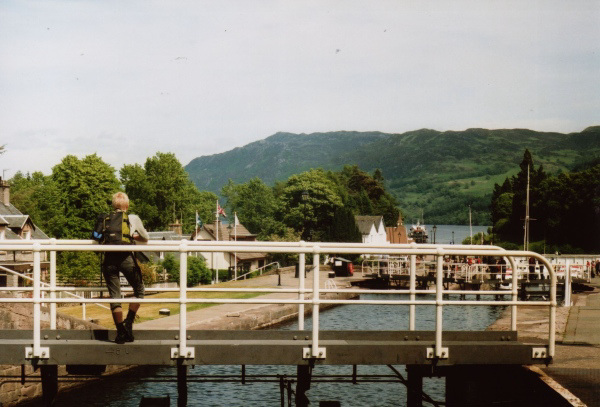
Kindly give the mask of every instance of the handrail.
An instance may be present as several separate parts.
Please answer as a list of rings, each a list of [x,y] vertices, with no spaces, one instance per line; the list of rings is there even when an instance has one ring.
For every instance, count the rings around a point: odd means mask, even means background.
[[[279,262],[272,262],[264,266],[258,268],[254,270],[251,270],[241,275],[239,275],[235,278],[231,279],[231,281],[236,281],[242,278],[242,277],[245,279],[247,275],[254,273],[258,271],[259,271],[261,276],[263,271],[264,270],[268,267],[274,264],[276,264],[279,270],[280,266]]]
[[[111,303],[111,299],[91,299],[41,298],[42,291],[62,291],[57,287],[43,288],[41,282],[40,257],[41,251],[90,251],[103,252],[136,251],[180,251],[180,273],[179,298],[144,299],[130,298],[129,302],[142,303],[178,303],[180,308],[179,323],[179,345],[170,352],[173,359],[193,358],[195,349],[187,346],[187,321],[186,304],[191,303],[208,303],[295,304],[299,306],[299,327],[304,330],[304,305],[312,305],[313,314],[311,347],[303,349],[304,359],[326,358],[326,349],[319,346],[319,312],[321,304],[384,304],[409,306],[412,316],[416,305],[434,305],[436,309],[435,347],[427,357],[431,359],[444,359],[448,357],[448,349],[443,347],[443,307],[447,305],[494,305],[511,306],[512,329],[516,331],[517,309],[519,305],[544,306],[549,308],[548,356],[552,357],[555,353],[556,301],[556,273],[548,260],[538,253],[506,250],[493,246],[406,244],[375,245],[350,243],[293,242],[238,242],[234,241],[198,242],[183,240],[179,242],[150,242],[146,245],[125,246],[119,245],[99,245],[87,240],[48,240],[15,241],[0,241],[0,250],[32,250],[34,256],[33,299],[3,298],[0,302],[34,302],[33,347],[26,349],[26,358],[49,358],[49,349],[41,347],[40,334],[40,303],[56,304],[69,302],[88,303]],[[298,294],[298,299],[275,299],[263,298],[237,299],[226,298],[216,299],[195,299],[186,297],[189,292],[203,290],[212,291],[216,288],[187,288],[187,256],[193,252],[256,252],[257,248],[265,253],[290,253],[299,254],[299,285],[297,289],[259,288],[259,292],[289,292]],[[443,256],[460,256],[490,256],[507,258],[512,268],[516,270],[514,257],[533,257],[546,267],[550,276],[550,296],[549,300],[521,301],[517,300],[517,285],[513,284],[510,301],[457,301],[443,298],[446,293],[473,293],[466,291],[451,291],[443,288]],[[341,300],[321,298],[320,293],[356,291],[344,289],[321,289],[320,284],[319,261],[320,255],[329,253],[344,254],[370,254],[411,256],[410,276],[411,282],[409,290],[368,290],[376,294],[410,294],[409,299],[395,300]],[[415,286],[416,266],[416,256],[433,256],[436,260],[436,291],[417,290]],[[306,254],[313,255],[313,288],[308,290],[304,287]],[[416,294],[435,294],[435,300],[417,299]],[[478,294],[504,294],[507,292],[489,290]],[[247,288],[236,288],[231,291],[253,291]],[[411,317],[409,329],[415,330],[414,321]],[[158,287],[155,291],[170,291]],[[308,293],[313,293],[309,299],[304,296]],[[51,267],[51,274],[57,271]]]

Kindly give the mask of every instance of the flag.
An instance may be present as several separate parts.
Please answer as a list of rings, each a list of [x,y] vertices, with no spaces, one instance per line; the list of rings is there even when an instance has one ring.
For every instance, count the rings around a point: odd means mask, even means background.
[[[201,218],[199,216],[197,210],[195,216],[195,221],[196,227],[201,229],[203,227],[203,223]]]
[[[225,217],[227,217],[226,213],[225,212],[224,208],[220,207],[220,206],[217,200],[217,215],[221,215]]]
[[[236,226],[240,225],[240,223],[236,213],[234,213],[234,227],[238,227]]]

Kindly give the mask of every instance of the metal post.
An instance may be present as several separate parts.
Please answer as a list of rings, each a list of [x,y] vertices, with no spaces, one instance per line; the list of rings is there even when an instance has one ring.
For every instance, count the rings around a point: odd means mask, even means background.
[[[41,345],[41,246],[39,242],[33,243],[33,299],[33,347],[26,347],[25,352],[27,358],[42,358],[46,359],[49,358],[49,347],[42,348]]]
[[[178,399],[177,403],[178,407],[186,407],[187,405],[188,394],[187,383],[187,379],[188,365],[178,364],[177,367],[177,379]]]
[[[184,358],[191,359],[195,358],[195,349],[192,347],[188,347],[186,342],[187,338],[187,267],[188,247],[184,240],[183,240],[179,247],[180,253],[180,279],[179,302],[180,306],[179,321],[179,344],[178,348],[171,348],[171,357],[174,359]]]
[[[564,306],[567,307],[571,306],[571,263],[570,259],[566,259],[564,287],[565,292],[564,295]]]
[[[416,255],[411,255],[410,258],[410,301],[413,302],[416,300],[416,296],[415,292],[416,286]],[[412,303],[409,307],[409,330],[413,332],[416,328],[416,306]]]
[[[423,376],[421,371],[418,366],[414,365],[406,365],[407,375],[407,407],[420,407],[424,404],[422,402],[423,386]]]
[[[56,282],[57,284],[56,275],[56,262],[57,254],[55,250],[50,250],[50,286],[51,290],[50,293],[50,297],[52,300],[56,299]],[[50,329],[55,330],[57,329],[57,304],[54,302],[50,302]],[[56,242],[56,239],[52,238],[50,241],[53,246]]]
[[[179,335],[179,348],[183,351],[186,347],[187,316],[187,256],[188,254],[186,245],[182,243],[180,247],[180,289],[179,298],[180,302]]]
[[[512,272],[512,301],[518,301],[518,275],[515,261],[514,261],[513,257],[507,257],[513,271]],[[517,305],[511,305],[511,331],[517,331],[517,309],[518,309]]]
[[[299,292],[298,299],[301,300],[305,299],[304,289],[305,291],[305,253],[299,253],[299,276],[298,274],[299,281]],[[298,330],[304,330],[304,318],[305,308],[304,304],[299,304],[298,313]],[[304,241],[301,241],[301,244],[304,245]]]
[[[436,284],[436,331],[435,335],[436,339],[435,344],[435,358],[448,358],[448,348],[442,348],[443,313],[443,294],[444,290],[443,281],[443,249],[438,249],[438,252],[436,256],[437,263]]]
[[[320,256],[318,252],[319,247],[315,245],[313,256],[313,299],[312,297],[313,306],[312,319],[313,317],[312,336],[312,357],[324,357],[324,353],[321,353],[321,349],[319,349],[319,304],[320,300],[319,273],[320,275],[319,264]]]

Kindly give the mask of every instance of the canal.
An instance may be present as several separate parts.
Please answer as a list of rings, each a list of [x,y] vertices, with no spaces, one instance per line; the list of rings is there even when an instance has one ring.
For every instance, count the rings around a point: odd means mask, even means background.
[[[272,382],[250,383],[243,385],[239,382],[194,382],[202,376],[223,376],[240,375],[241,366],[196,366],[189,369],[188,406],[230,406],[259,407],[280,405],[280,387],[276,375],[296,375],[296,369],[292,366],[246,366],[247,376],[271,376]],[[115,378],[110,378],[81,389],[59,394],[56,405],[65,407],[84,406],[138,407],[142,396],[157,397],[170,396],[172,407],[177,405],[177,386],[175,380],[176,369],[160,367],[133,371]],[[400,406],[406,403],[406,388],[398,382],[374,382],[354,384],[350,383],[317,382],[312,384],[307,394],[313,406],[324,400],[338,400],[343,407],[357,406]],[[367,305],[359,306],[347,305],[324,311],[321,315],[320,322],[323,329],[330,330],[408,330],[408,307],[377,305]],[[483,330],[497,319],[505,307],[478,306],[474,307],[448,306],[444,310],[444,330]],[[433,306],[417,306],[417,330],[433,330],[435,325],[435,312]],[[443,378],[424,379],[424,391],[435,400],[444,401],[445,382]],[[316,366],[313,375],[351,375],[352,366]],[[386,366],[358,366],[358,375],[393,375],[392,370]],[[385,294],[381,295],[367,294],[360,297],[366,299],[398,299],[397,295]],[[290,322],[275,328],[292,330],[297,329],[297,322]],[[395,366],[404,376],[405,366]],[[310,329],[312,321],[308,318],[305,326]],[[450,295],[453,300],[459,297]]]

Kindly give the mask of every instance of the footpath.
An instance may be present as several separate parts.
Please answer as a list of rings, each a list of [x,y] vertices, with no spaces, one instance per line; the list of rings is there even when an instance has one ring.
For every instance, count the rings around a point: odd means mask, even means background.
[[[547,366],[534,366],[528,367],[533,371],[537,372],[546,383],[560,393],[574,406],[600,406],[600,278],[593,278],[590,285],[594,290],[572,295],[572,306],[568,307],[559,305],[557,309],[556,328],[556,351],[552,363]],[[548,309],[544,307],[526,307],[519,307],[517,328],[519,339],[528,342],[541,342],[547,340],[548,330]],[[510,312],[508,308],[504,315],[487,329],[493,330],[510,330]]]
[[[557,342],[556,355],[552,364],[542,370],[580,399],[583,404],[578,405],[600,406],[600,277],[592,279],[591,286],[595,287],[593,292],[578,294],[571,308],[561,344]]]
[[[201,329],[224,330],[247,330],[260,329],[298,316],[298,304],[250,304],[230,303],[217,305],[193,311],[187,313],[187,328],[197,330]],[[229,283],[226,288],[264,288],[274,292],[261,295],[257,298],[268,300],[273,299],[297,299],[299,294],[276,292],[281,289],[298,289],[299,279],[294,277],[294,271],[284,272],[280,275],[274,274]],[[179,314],[134,324],[134,330],[174,330],[179,329]],[[340,288],[346,288],[350,286],[351,277],[335,277],[332,281]],[[330,270],[320,270],[320,288],[325,288]],[[305,281],[305,288],[312,289],[313,275],[309,272]],[[339,299],[354,297],[349,295],[333,294],[327,297]],[[313,308],[309,305],[305,305],[305,311],[309,312]],[[305,298],[311,298],[309,294],[305,294]]]

